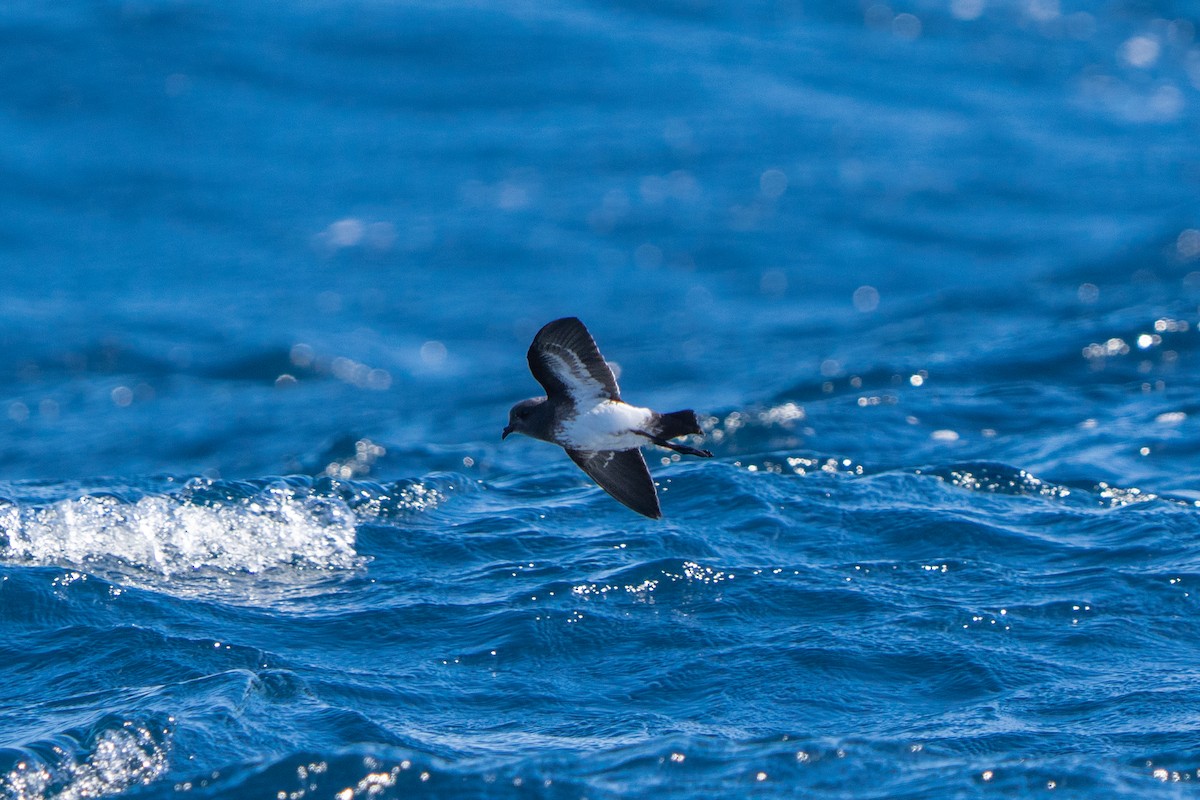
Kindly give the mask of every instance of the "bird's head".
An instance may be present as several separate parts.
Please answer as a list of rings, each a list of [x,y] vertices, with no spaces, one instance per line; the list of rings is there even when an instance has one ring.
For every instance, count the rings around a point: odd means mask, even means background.
[[[539,412],[545,407],[546,397],[540,397],[524,400],[514,405],[509,412],[508,424],[503,430],[502,439],[513,433],[520,433],[528,435],[536,431],[532,426],[541,416]]]

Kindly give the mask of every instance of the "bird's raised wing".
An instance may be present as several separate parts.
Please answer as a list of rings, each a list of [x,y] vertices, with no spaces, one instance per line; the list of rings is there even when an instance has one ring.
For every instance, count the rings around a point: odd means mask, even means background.
[[[607,399],[620,400],[619,389],[611,369],[600,353],[591,335],[579,319],[571,317],[556,320],[545,325],[536,335],[527,353],[527,357],[532,374],[545,389],[548,397],[565,394],[575,401]]]
[[[659,519],[662,515],[655,487],[640,449],[589,452],[567,449],[567,452],[577,465],[603,489],[617,500],[633,510],[650,518]]]

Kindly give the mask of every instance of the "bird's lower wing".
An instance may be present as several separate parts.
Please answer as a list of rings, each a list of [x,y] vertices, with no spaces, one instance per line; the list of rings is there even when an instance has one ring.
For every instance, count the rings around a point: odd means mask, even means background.
[[[617,500],[633,510],[650,518],[658,519],[662,516],[655,486],[640,450],[636,449],[617,451],[583,451],[567,449],[567,452],[577,465],[603,489]]]

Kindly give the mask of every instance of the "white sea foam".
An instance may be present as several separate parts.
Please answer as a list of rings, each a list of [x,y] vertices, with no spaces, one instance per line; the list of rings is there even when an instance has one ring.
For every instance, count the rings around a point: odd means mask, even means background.
[[[136,786],[150,784],[168,770],[169,734],[164,730],[159,735],[147,728],[128,722],[122,726],[105,730],[97,735],[89,752],[71,753],[56,743],[51,749],[57,761],[51,764],[33,756],[17,762],[5,773],[0,773],[0,797],[16,800],[38,800],[51,797],[61,800],[107,797],[120,794]]]
[[[211,492],[202,502],[187,493],[151,495],[129,501],[106,495],[89,495],[42,505],[8,503],[0,506],[0,560],[40,565],[90,565],[109,561],[170,576],[204,569],[256,574],[273,568],[338,569],[353,567],[358,561],[355,547],[357,519],[354,512],[341,500],[280,483],[248,494]]]

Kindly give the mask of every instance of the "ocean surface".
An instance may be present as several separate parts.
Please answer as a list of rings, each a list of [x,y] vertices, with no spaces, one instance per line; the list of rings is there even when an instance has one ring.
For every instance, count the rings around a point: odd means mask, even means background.
[[[6,0],[0,17],[0,798],[714,798],[1195,797],[1200,782],[1200,7],[1170,0],[902,0],[886,2],[476,1]],[[579,315],[619,370],[624,398],[657,409],[696,408],[711,461],[647,449],[666,518],[645,520],[601,492],[553,445],[500,435],[510,404],[537,393],[524,353],[540,324]]]

